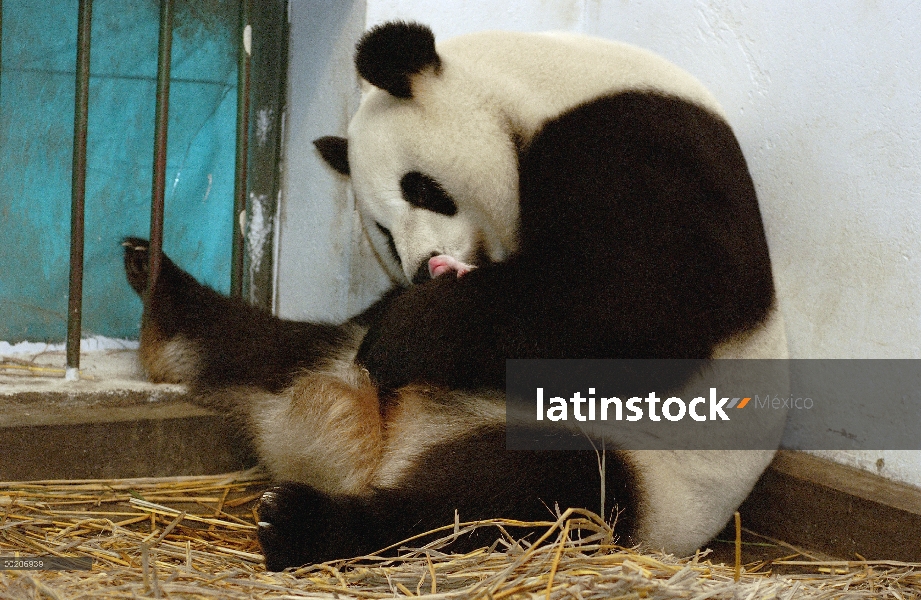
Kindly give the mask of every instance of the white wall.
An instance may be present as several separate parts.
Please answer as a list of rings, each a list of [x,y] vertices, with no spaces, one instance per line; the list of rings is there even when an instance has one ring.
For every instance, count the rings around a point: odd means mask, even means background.
[[[723,103],[744,149],[758,189],[793,358],[921,358],[921,39],[914,30],[921,21],[921,4],[898,2],[806,3],[730,1],[723,2],[621,1],[395,0],[366,0],[366,26],[399,17],[427,22],[441,38],[485,28],[525,30],[568,29],[623,40],[655,50],[699,77]],[[836,453],[831,457],[921,486],[921,452]],[[330,303],[303,289],[286,291],[289,314],[311,314],[310,303]],[[341,126],[345,104],[331,124]],[[317,183],[331,178],[327,173],[319,173]],[[293,139],[288,154],[302,145]],[[329,88],[313,92],[333,95]],[[332,305],[348,305],[337,298]]]
[[[285,126],[284,191],[280,204],[275,301],[276,313],[286,318],[341,321],[358,312],[389,286],[360,230],[346,180],[336,175],[322,163],[312,144],[313,140],[324,135],[345,135],[348,120],[357,106],[359,95],[352,62],[354,46],[365,27],[365,4],[363,0],[292,0],[289,6],[291,31],[288,91],[289,105]]]

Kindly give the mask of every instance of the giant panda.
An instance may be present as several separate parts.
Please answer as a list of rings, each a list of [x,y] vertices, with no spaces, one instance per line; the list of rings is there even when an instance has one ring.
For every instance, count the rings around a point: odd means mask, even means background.
[[[429,27],[395,21],[370,29],[357,45],[355,61],[364,95],[345,137],[317,139],[320,155],[338,172],[349,177],[368,236],[401,285],[366,311],[343,324],[297,323],[276,318],[206,289],[164,256],[161,274],[149,282],[147,242],[127,239],[124,258],[130,284],[144,298],[140,358],[151,380],[188,383],[202,403],[238,416],[261,460],[282,484],[266,492],[259,507],[259,537],[269,570],[366,553],[447,523],[501,517],[533,522],[553,517],[553,506],[597,509],[601,486],[620,542],[678,553],[692,552],[722,528],[772,458],[773,451],[695,451],[629,450],[608,439],[602,483],[596,452],[506,451],[504,386],[505,358],[781,358],[787,355],[783,324],[776,307],[769,255],[753,184],[742,153],[720,106],[697,80],[654,54],[623,44],[578,35],[484,32],[436,43]],[[779,411],[767,434],[780,438],[784,417]],[[457,540],[457,549],[483,541]]]
[[[772,313],[774,293],[769,255],[753,183],[740,148],[717,101],[696,79],[658,56],[631,46],[575,34],[488,32],[459,36],[436,45],[429,27],[397,22],[374,27],[359,42],[354,63],[366,89],[345,138],[325,137],[315,142],[328,163],[349,178],[372,241],[406,282],[420,282],[449,270],[464,276],[415,287],[398,303],[392,304],[365,339],[357,357],[383,390],[420,380],[466,389],[503,386],[505,358],[708,358],[718,343],[763,324]]]

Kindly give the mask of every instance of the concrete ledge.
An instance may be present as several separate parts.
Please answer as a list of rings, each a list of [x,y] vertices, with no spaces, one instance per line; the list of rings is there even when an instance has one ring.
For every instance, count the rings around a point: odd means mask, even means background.
[[[35,376],[28,370],[4,370],[0,375],[0,446],[3,450],[0,462],[0,480],[82,479],[209,474],[236,470],[255,465],[253,454],[236,424],[227,418],[195,405],[182,386],[152,384],[143,380],[133,351],[86,353],[81,359],[82,381],[68,382],[61,377]],[[25,361],[42,369],[54,369],[60,357],[51,353]]]
[[[240,470],[255,464],[244,443],[223,418],[213,415],[170,419],[142,419],[111,422],[23,427],[0,427],[0,445],[3,449],[3,460],[0,464],[0,480],[13,481],[59,479],[101,479],[211,474]]]

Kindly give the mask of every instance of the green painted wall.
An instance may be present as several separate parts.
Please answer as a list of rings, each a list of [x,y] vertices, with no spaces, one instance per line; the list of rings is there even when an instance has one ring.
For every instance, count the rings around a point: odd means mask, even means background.
[[[67,300],[77,0],[6,0],[2,2],[2,73],[0,77],[0,340],[60,341],[65,337]],[[119,241],[126,235],[148,236],[151,189],[159,4],[156,0],[95,0],[93,8],[87,181],[83,335],[137,337],[141,305],[124,280]],[[235,138],[237,1],[177,0],[174,25],[164,250],[198,277],[223,292],[228,290]]]

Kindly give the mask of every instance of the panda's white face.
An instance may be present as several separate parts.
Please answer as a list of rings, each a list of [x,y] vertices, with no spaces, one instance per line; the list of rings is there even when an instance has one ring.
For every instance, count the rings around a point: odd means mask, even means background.
[[[517,149],[509,128],[487,98],[480,97],[460,83],[448,64],[443,67],[436,85],[427,85],[424,77],[414,86],[412,99],[397,98],[385,91],[369,86],[349,127],[348,155],[354,192],[364,220],[372,228],[390,236],[394,248],[379,254],[397,253],[402,274],[410,281],[427,272],[429,258],[443,254],[461,263],[473,264],[503,260],[515,250],[518,215]],[[372,234],[372,241],[382,237]]]
[[[631,46],[572,34],[537,34],[483,31],[436,43],[429,28],[412,23],[393,23],[370,30],[358,45],[355,62],[365,86],[362,101],[349,126],[347,145],[339,142],[321,153],[334,168],[351,176],[354,192],[370,237],[383,261],[395,252],[400,273],[411,282],[433,256],[445,255],[450,263],[475,263],[504,260],[516,250],[519,219],[518,155],[547,120],[598,96],[626,90],[655,91],[684,98],[722,115],[716,100],[697,80],[656,55]]]

